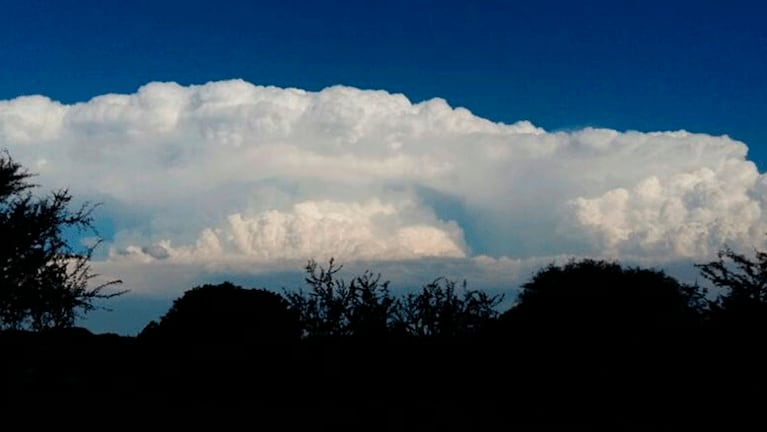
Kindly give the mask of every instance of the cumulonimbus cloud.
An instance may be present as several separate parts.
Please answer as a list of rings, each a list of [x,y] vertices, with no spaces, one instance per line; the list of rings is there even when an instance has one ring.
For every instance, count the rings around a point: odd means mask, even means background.
[[[275,261],[334,254],[349,259],[396,260],[432,257],[510,256],[515,259],[572,253],[653,258],[659,261],[706,257],[725,242],[749,246],[762,244],[767,227],[765,178],[747,158],[747,145],[729,138],[681,131],[641,133],[589,128],[568,132],[548,132],[526,121],[506,125],[478,117],[463,108],[452,108],[441,98],[414,103],[402,95],[337,86],[317,92],[258,86],[237,79],[192,86],[153,82],[128,95],[107,94],[70,106],[36,95],[0,102],[0,147],[8,148],[13,157],[38,174],[41,185],[69,188],[76,196],[105,202],[101,215],[112,220],[116,232],[109,239],[112,260],[201,262],[212,263],[236,260]]]

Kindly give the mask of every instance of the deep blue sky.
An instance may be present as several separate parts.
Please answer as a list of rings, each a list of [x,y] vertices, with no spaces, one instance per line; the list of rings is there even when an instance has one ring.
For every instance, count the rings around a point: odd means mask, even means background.
[[[182,2],[87,0],[1,0],[0,8],[0,100],[27,94],[42,94],[64,102],[82,101],[107,92],[130,93],[146,82],[158,80],[192,84],[239,77],[251,82],[316,90],[335,84],[402,92],[415,101],[441,96],[454,106],[464,106],[480,116],[509,123],[525,118],[549,130],[594,126],[648,131],[684,129],[714,134],[727,134],[750,145],[750,157],[764,170],[767,165],[767,12],[758,2],[655,2],[645,1],[573,2],[495,2],[332,1],[328,2],[192,0]]]

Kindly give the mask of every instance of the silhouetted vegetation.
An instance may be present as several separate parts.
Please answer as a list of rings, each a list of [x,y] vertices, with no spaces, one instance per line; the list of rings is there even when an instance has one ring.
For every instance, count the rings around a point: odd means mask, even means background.
[[[606,332],[625,331],[643,331],[663,329],[692,328],[699,324],[705,311],[705,292],[698,287],[682,284],[661,271],[635,268],[625,268],[614,262],[585,260],[571,262],[563,266],[551,265],[538,271],[529,282],[524,284],[516,306],[504,314],[505,320],[543,328],[557,328],[569,331]]]
[[[95,301],[116,296],[122,292],[105,293],[105,288],[121,282],[116,280],[100,283],[93,287],[89,286],[96,276],[90,269],[90,259],[96,244],[78,249],[68,243],[64,233],[68,230],[92,230],[91,206],[86,205],[74,210],[70,208],[72,197],[66,190],[56,191],[45,197],[34,197],[30,191],[35,186],[29,182],[31,175],[5,153],[0,155],[0,250],[0,329],[28,329],[39,330],[72,326],[77,316],[93,310]]]
[[[309,291],[286,292],[286,297],[292,310],[296,312],[300,318],[302,330],[305,336],[365,336],[382,335],[386,332],[391,321],[396,302],[388,291],[389,281],[380,282],[381,275],[367,271],[351,280],[349,284],[335,275],[343,268],[331,259],[326,270],[311,259],[305,267],[307,274],[305,280],[309,287]]]
[[[365,337],[391,335],[406,336],[454,337],[473,334],[488,325],[498,314],[496,308],[503,296],[492,296],[477,290],[468,290],[464,280],[461,296],[456,291],[456,283],[441,277],[424,286],[421,291],[409,294],[399,299],[392,296],[389,290],[389,281],[381,281],[381,275],[366,271],[361,275],[355,277],[348,283],[336,275],[343,268],[331,259],[326,270],[311,259],[306,266],[308,293],[301,290],[284,293],[292,308],[300,317],[304,336],[360,336]]]
[[[298,338],[299,332],[298,317],[288,308],[288,304],[281,295],[265,290],[255,289],[245,289],[228,282],[216,285],[205,284],[187,291],[179,298],[174,301],[172,306],[159,322],[151,321],[139,336],[143,338],[203,342],[287,342]]]
[[[715,301],[710,304],[712,321],[714,325],[733,326],[742,331],[757,331],[761,332],[767,330],[767,253],[755,249],[753,258],[736,252],[726,245],[718,252],[716,260],[703,264],[695,265],[700,269],[701,275],[722,290]]]
[[[724,291],[716,301],[709,302],[702,287],[684,284],[658,270],[622,266],[616,262],[584,260],[543,267],[524,284],[516,305],[502,313],[498,309],[501,298],[442,277],[397,298],[381,275],[368,271],[344,281],[340,266],[332,259],[325,268],[312,260],[305,265],[307,289],[280,293],[241,287],[228,282],[198,286],[183,293],[159,320],[150,322],[137,338],[94,334],[80,328],[44,332],[0,331],[0,388],[10,395],[74,394],[77,401],[95,395],[130,396],[138,410],[180,399],[194,416],[219,415],[227,406],[245,406],[248,419],[285,428],[384,430],[510,430],[520,423],[597,424],[612,429],[654,430],[663,424],[686,430],[711,421],[760,421],[767,379],[760,371],[767,358],[752,327],[743,338],[743,321],[731,324],[735,318],[762,319],[767,255],[758,252],[754,260],[724,248],[717,261],[699,265],[702,275]]]
[[[488,327],[498,314],[497,307],[503,299],[502,295],[491,296],[480,290],[468,290],[464,281],[462,285],[462,296],[456,294],[456,282],[441,277],[422,287],[420,292],[407,294],[403,299],[398,301],[394,321],[394,330],[415,336],[428,336],[447,337],[466,336],[474,334]]]

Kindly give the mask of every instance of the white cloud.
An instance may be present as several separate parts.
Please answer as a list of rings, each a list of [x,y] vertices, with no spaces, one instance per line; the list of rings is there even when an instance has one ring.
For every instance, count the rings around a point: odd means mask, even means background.
[[[593,198],[577,198],[570,201],[573,218],[573,230],[583,229],[601,246],[615,256],[643,254],[672,259],[682,257],[701,258],[714,252],[726,242],[746,245],[761,238],[767,230],[760,196],[754,196],[763,180],[753,165],[741,164],[728,161],[716,171],[708,167],[673,174],[664,177],[650,176],[637,183],[631,189],[617,188]]]
[[[465,257],[461,229],[453,222],[440,221],[407,203],[385,204],[376,199],[365,203],[344,203],[325,201],[307,201],[295,204],[287,211],[271,210],[247,217],[239,213],[231,214],[223,226],[203,229],[193,245],[174,247],[168,239],[143,248],[130,246],[122,250],[112,250],[111,259],[144,262],[169,259],[174,261],[207,264],[238,265],[243,262],[262,263],[332,257],[342,260],[395,260],[428,257]],[[414,216],[413,209],[422,214]]]
[[[404,95],[335,86],[318,92],[257,86],[238,80],[184,87],[173,83],[150,83],[130,95],[106,95],[68,106],[37,95],[0,102],[0,147],[8,148],[14,158],[41,175],[35,180],[49,187],[68,187],[76,197],[106,202],[98,214],[113,221],[116,232],[110,243],[114,262],[159,266],[195,262],[213,269],[256,262],[268,267],[293,260],[337,256],[348,260],[397,261],[416,258],[467,257],[480,268],[514,268],[514,260],[534,261],[569,254],[622,257],[660,262],[706,257],[725,242],[744,246],[761,245],[766,226],[767,182],[747,158],[747,145],[729,138],[681,131],[641,133],[588,128],[571,132],[548,132],[525,121],[508,125],[480,118],[463,108],[453,108],[440,98],[412,104]]]
[[[57,137],[61,129],[63,118],[66,111],[65,107],[42,96],[29,96],[17,98],[11,101],[0,101],[0,142],[21,145],[30,145]]]

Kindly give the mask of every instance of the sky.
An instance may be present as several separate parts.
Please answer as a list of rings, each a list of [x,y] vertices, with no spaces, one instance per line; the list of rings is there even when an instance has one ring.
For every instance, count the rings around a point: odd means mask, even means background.
[[[658,267],[693,280],[693,263],[708,260],[725,243],[744,249],[763,246],[767,223],[767,131],[767,10],[753,2],[399,2],[74,1],[0,1],[0,146],[32,171],[43,188],[67,187],[78,200],[98,202],[96,225],[104,239],[92,267],[106,277],[120,278],[130,292],[81,323],[94,330],[133,334],[166,311],[171,300],[197,284],[232,280],[245,286],[292,289],[302,284],[301,270],[307,259],[343,261],[348,276],[368,268],[382,272],[397,290],[414,289],[440,275],[467,280],[469,286],[506,294],[509,305],[517,287],[543,265],[576,257],[606,258]]]

